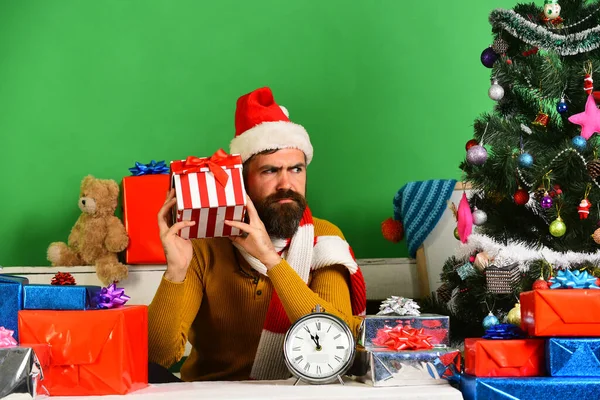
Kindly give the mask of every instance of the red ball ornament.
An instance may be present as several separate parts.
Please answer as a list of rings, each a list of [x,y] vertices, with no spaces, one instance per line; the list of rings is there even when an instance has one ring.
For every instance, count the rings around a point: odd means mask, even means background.
[[[472,139],[467,142],[465,147],[467,152],[471,147],[472,147],[479,144],[477,140],[476,139]]]
[[[513,198],[514,196],[514,202],[518,205],[523,205],[527,204],[530,198],[530,196],[527,190],[520,188],[514,193]]]
[[[512,65],[512,60],[511,59],[507,59],[506,62],[508,65]]]
[[[538,278],[533,284],[532,286],[532,290],[545,290],[549,289],[549,283],[543,279],[542,278]]]
[[[396,243],[402,240],[404,233],[403,226],[401,222],[392,218],[389,218],[381,223],[381,230],[383,235],[385,239],[391,242]]]

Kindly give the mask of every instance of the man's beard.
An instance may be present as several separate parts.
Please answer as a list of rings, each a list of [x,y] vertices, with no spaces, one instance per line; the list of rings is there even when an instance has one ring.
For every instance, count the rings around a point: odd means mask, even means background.
[[[263,200],[255,203],[258,214],[265,226],[266,230],[271,237],[282,238],[291,238],[297,230],[307,204],[305,198],[301,195],[291,190],[283,190],[275,193],[267,197]],[[289,199],[293,202],[283,203],[277,203],[283,199]]]

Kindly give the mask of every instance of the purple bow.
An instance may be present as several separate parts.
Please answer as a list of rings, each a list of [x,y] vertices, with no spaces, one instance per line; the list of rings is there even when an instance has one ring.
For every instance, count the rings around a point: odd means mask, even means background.
[[[125,304],[130,298],[129,296],[125,295],[123,288],[117,288],[115,282],[107,287],[100,289],[102,290],[98,293],[97,300],[98,308],[107,309],[119,307]]]

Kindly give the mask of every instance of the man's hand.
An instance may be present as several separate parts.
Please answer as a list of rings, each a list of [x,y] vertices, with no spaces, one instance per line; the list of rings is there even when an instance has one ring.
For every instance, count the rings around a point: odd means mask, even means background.
[[[175,224],[169,228],[168,219],[171,208],[176,204],[175,190],[171,189],[167,196],[166,200],[158,214],[158,222],[161,241],[166,256],[167,264],[167,268],[165,274],[165,278],[173,282],[183,282],[186,276],[189,265],[193,256],[193,248],[191,242],[178,236],[177,233],[183,228],[195,225],[195,221],[182,221]]]
[[[249,225],[243,222],[233,221],[225,221],[225,224],[239,229],[247,235],[242,236],[232,237],[231,240],[239,245],[246,250],[249,254],[253,256],[263,263],[269,270],[280,262],[281,258],[275,249],[262,221],[259,216],[249,196],[247,196],[247,210],[249,218]]]

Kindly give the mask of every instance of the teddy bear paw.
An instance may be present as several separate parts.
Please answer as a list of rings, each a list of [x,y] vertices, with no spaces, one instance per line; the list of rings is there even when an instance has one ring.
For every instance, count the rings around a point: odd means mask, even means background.
[[[107,286],[115,282],[120,282],[124,280],[128,277],[128,267],[120,263],[115,264],[103,264],[97,265],[97,274],[102,283]]]
[[[62,242],[55,242],[51,243],[47,251],[47,258],[51,263],[54,266],[60,265],[64,254],[68,251],[67,245]]]

